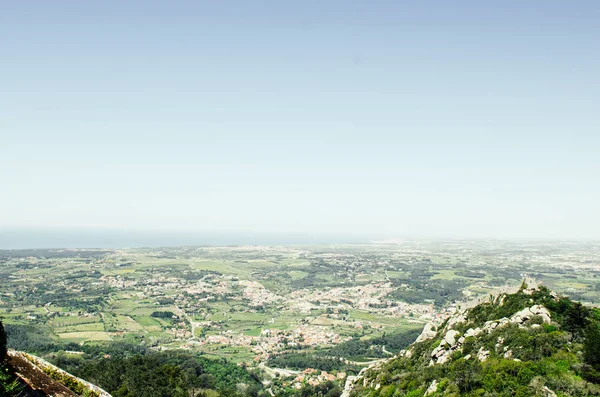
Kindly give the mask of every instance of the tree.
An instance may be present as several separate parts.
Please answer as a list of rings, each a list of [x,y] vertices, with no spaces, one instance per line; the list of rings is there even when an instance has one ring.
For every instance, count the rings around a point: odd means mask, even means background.
[[[592,323],[586,331],[584,343],[584,358],[585,364],[582,369],[582,376],[591,383],[600,383],[600,328],[598,323]]]
[[[474,390],[481,385],[481,366],[478,362],[476,363],[472,363],[465,360],[459,360],[454,364],[453,368],[455,375],[456,384],[462,393],[468,393]]]
[[[600,369],[600,329],[598,324],[593,324],[588,327],[586,334],[584,345],[584,358],[586,363],[592,366],[597,369]]]
[[[4,362],[5,358],[6,358],[7,344],[7,337],[1,319],[0,321],[0,363]]]
[[[581,336],[582,331],[586,328],[589,323],[588,317],[590,313],[590,310],[582,305],[580,302],[576,302],[567,310],[565,318],[565,329],[572,333],[575,339]]]

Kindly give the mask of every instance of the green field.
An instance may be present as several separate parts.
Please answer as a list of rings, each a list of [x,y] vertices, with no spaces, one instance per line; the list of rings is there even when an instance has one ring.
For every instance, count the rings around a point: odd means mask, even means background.
[[[262,330],[261,328],[253,328],[244,331],[244,334],[250,336],[259,336]]]
[[[108,341],[112,339],[108,333],[104,332],[69,332],[67,333],[62,333],[58,334],[59,337],[66,340],[74,342],[97,341]]]

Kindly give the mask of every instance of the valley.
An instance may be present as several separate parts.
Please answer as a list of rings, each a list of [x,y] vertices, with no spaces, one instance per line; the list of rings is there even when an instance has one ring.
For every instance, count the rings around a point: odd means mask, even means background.
[[[300,246],[169,247],[108,250],[17,250],[0,252],[0,271],[2,275],[0,313],[10,333],[24,336],[13,338],[14,347],[75,358],[86,350],[119,344],[157,351],[184,350],[204,357],[223,358],[262,373],[266,384],[273,383],[276,388],[299,388],[305,383],[343,382],[346,376],[358,373],[361,368],[396,354],[416,338],[426,323],[439,324],[456,311],[484,300],[491,294],[517,288],[525,277],[531,277],[556,291],[591,304],[599,303],[600,245],[565,243],[513,243],[493,241],[426,241],[422,240],[358,245]],[[35,327],[37,338],[26,336]]]

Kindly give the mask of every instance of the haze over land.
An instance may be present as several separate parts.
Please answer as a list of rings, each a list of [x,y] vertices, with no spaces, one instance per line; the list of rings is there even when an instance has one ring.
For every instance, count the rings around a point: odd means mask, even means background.
[[[373,236],[345,234],[301,233],[270,233],[242,232],[183,232],[147,230],[82,229],[23,228],[0,229],[0,249],[76,248],[111,248],[179,246],[183,245],[194,246],[270,245],[291,245],[351,243],[362,243],[371,241]]]

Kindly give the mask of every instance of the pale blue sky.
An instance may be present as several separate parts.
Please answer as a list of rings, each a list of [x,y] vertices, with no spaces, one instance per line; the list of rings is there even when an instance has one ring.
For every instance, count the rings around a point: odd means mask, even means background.
[[[60,1],[0,2],[0,228],[107,229],[165,231],[349,234],[379,237],[412,236],[547,238],[600,238],[600,3],[596,1],[422,1],[96,1]]]

